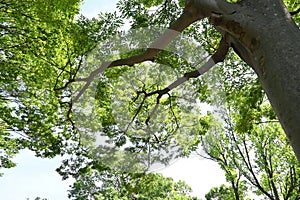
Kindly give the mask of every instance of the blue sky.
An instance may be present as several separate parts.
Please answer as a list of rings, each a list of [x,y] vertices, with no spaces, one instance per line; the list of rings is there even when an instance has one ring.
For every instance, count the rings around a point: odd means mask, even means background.
[[[87,17],[95,17],[99,14],[98,13],[102,11],[103,12],[116,10],[115,6],[117,2],[117,0],[85,0],[83,5],[81,9],[82,14],[86,16]]]
[[[5,174],[0,179],[0,198],[4,200],[20,200],[33,199],[38,196],[52,200],[63,200],[67,199],[67,190],[72,181],[61,181],[61,177],[54,171],[60,164],[61,158],[57,157],[53,159],[46,159],[36,158],[32,152],[28,151],[23,151],[14,159],[18,164],[16,168],[2,170],[0,172]],[[204,197],[204,194],[208,192],[211,187],[219,185],[225,182],[225,178],[222,172],[216,163],[208,160],[204,160],[197,157],[191,157],[193,158],[179,160],[170,166],[159,171],[157,171],[176,180],[184,180],[193,188],[194,194],[200,197]],[[116,0],[86,0],[81,10],[82,14],[88,17],[96,17],[100,11],[109,11],[116,10],[115,8]]]

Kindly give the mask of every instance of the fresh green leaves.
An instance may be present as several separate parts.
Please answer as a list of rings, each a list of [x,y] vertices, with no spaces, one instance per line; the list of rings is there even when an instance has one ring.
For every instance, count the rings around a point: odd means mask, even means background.
[[[49,2],[41,1],[1,1],[0,6],[1,51],[0,62],[1,67],[0,78],[1,136],[0,134],[1,148],[6,149],[1,156],[3,162],[8,163],[7,159],[11,157],[21,149],[28,148],[36,152],[37,156],[52,157],[66,152],[69,147],[64,145],[71,138],[77,140],[72,129],[69,110],[70,100],[70,91],[67,84],[73,80],[81,65],[85,55],[95,46],[96,42],[105,39],[121,25],[121,20],[117,19],[116,14],[104,14],[97,19],[90,20],[83,17],[74,18],[78,14],[81,1],[75,0],[67,0],[65,1],[53,1]],[[107,29],[101,29],[105,25]],[[63,88],[68,89],[63,92]]]
[[[296,158],[278,121],[269,121],[268,117],[264,116],[261,122],[251,124],[252,128],[244,132],[240,129],[240,125],[235,123],[230,116],[231,112],[227,110],[225,117],[224,115],[225,127],[222,129],[212,129],[212,131],[204,136],[203,143],[205,150],[210,157],[218,163],[225,173],[226,179],[231,185],[225,188],[229,189],[225,191],[223,187],[211,191],[208,195],[212,196],[213,194],[218,196],[229,195],[233,198],[237,198],[236,194],[245,194],[245,189],[249,195],[250,193],[270,198],[283,198],[292,199],[299,198],[299,189],[293,186],[298,183],[300,178],[297,174],[300,168]],[[284,190],[281,188],[287,188]]]
[[[120,199],[120,200],[136,198],[141,200],[146,199],[177,200],[197,200],[197,198],[190,195],[191,189],[186,183],[182,181],[176,182],[173,179],[164,177],[160,174],[148,173],[150,174],[138,175],[111,174],[110,177],[105,177],[108,179],[104,179],[105,175],[100,176],[98,181],[102,181],[102,184],[98,186],[94,185],[94,183],[92,179],[96,177],[95,175],[91,174],[85,177],[81,177],[74,183],[70,192],[70,197],[78,199]]]
[[[225,199],[228,200],[245,199],[245,190],[247,190],[247,187],[244,186],[244,182],[241,182],[240,188],[241,188],[237,194],[235,194],[235,192],[233,188],[229,186],[222,184],[221,186],[217,187],[213,187],[205,196],[206,199],[209,200],[221,200]],[[234,195],[238,195],[237,197]]]
[[[198,148],[202,138],[208,154],[220,164],[231,187],[223,186],[212,189],[207,198],[219,198],[226,199],[244,197],[241,191],[255,187],[251,192],[269,197],[276,194],[285,199],[298,199],[299,166],[277,121],[276,117],[253,71],[231,51],[226,60],[216,71],[198,79],[191,80],[175,90],[158,100],[159,92],[185,73],[199,67],[194,65],[206,55],[201,46],[211,55],[217,49],[220,39],[220,33],[206,20],[195,23],[184,31],[181,39],[175,40],[168,50],[162,52],[150,63],[108,69],[94,80],[93,87],[85,92],[94,101],[71,102],[83,82],[78,79],[86,77],[106,61],[132,56],[144,51],[161,32],[155,32],[154,26],[166,27],[178,17],[182,10],[185,1],[139,0],[122,0],[117,4],[121,17],[116,13],[101,13],[98,18],[89,19],[77,15],[81,0],[29,1],[4,1],[0,2],[0,66],[0,167],[10,168],[14,166],[10,159],[21,149],[28,148],[34,151],[37,156],[48,157],[67,154],[70,158],[63,161],[58,171],[64,179],[73,176],[76,180],[70,192],[70,197],[78,199],[131,199],[136,196],[140,199],[192,199],[189,194],[190,188],[181,182],[177,183],[158,174],[144,174],[151,163],[158,162],[167,164],[171,156],[188,156]],[[132,28],[149,27],[130,32],[132,41],[123,36],[112,37],[123,23],[121,18],[128,19]],[[224,116],[223,121],[218,123],[214,118],[212,113],[202,113],[201,108],[205,103],[209,103]],[[300,9],[297,1],[285,1],[290,12]],[[99,140],[99,135],[104,137],[110,146],[95,145]],[[299,24],[299,14],[292,17]],[[79,107],[83,110],[79,115],[75,112]],[[226,1],[234,4],[240,1]],[[88,116],[90,110],[94,114]],[[147,167],[141,165],[142,160]],[[149,162],[149,155],[153,156]]]
[[[151,1],[143,0],[139,0],[139,2],[145,5],[145,6],[149,8],[154,6],[158,6],[163,3],[163,0],[149,0]]]

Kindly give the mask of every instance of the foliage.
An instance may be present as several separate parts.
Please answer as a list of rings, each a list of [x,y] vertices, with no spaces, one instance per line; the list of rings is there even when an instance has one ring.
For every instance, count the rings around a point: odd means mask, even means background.
[[[298,1],[296,0],[284,0],[284,4],[285,4],[289,12],[296,12],[296,13],[292,15],[292,16],[294,20],[299,27],[300,23],[300,6]]]
[[[103,174],[99,176],[85,174],[84,176],[80,177],[78,181],[73,185],[70,191],[70,198],[77,199],[120,199],[124,200],[137,199],[141,200],[146,199],[177,200],[196,200],[197,198],[190,196],[191,188],[182,181],[176,182],[171,178],[167,178],[159,174],[150,173],[148,174],[122,174],[124,173],[116,174],[111,173],[109,174]],[[98,177],[101,184],[95,185],[93,179],[96,177]]]
[[[220,34],[207,19],[193,24],[184,30],[181,40],[175,40],[168,51],[163,51],[154,59],[152,64],[144,63],[139,65],[118,67],[106,70],[92,85],[86,93],[93,101],[72,102],[77,91],[82,85],[78,79],[86,76],[105,61],[128,57],[144,51],[160,32],[155,32],[153,27],[165,28],[178,18],[186,1],[166,0],[120,0],[117,5],[120,13],[101,13],[97,18],[89,19],[78,15],[81,0],[29,1],[5,0],[0,2],[0,67],[0,167],[9,168],[16,165],[10,159],[21,149],[28,148],[35,152],[37,156],[48,157],[63,155],[67,157],[57,170],[65,179],[71,176],[77,179],[70,191],[70,198],[81,199],[131,199],[135,197],[139,199],[196,199],[190,196],[190,189],[184,182],[175,182],[158,174],[146,173],[150,164],[157,162],[165,164],[175,157],[186,156],[197,149],[204,134],[205,147],[211,159],[217,161],[225,172],[227,180],[231,185],[212,189],[207,198],[244,198],[246,189],[260,195],[276,199],[281,198],[299,199],[299,166],[276,119],[274,112],[268,103],[255,74],[232,50],[223,65],[219,65],[219,70],[197,79],[191,80],[180,88],[161,99],[160,108],[154,118],[151,114],[157,103],[157,97],[148,95],[153,91],[165,89],[172,77],[179,77],[196,68],[195,64],[205,56],[215,52],[220,41]],[[208,103],[221,108],[228,107],[229,112],[223,113],[225,127],[218,126],[210,113],[204,115],[198,107],[203,103]],[[120,28],[123,19],[129,19],[131,28],[138,30],[130,34],[144,38],[128,41],[129,35],[124,35]],[[286,1],[287,8],[291,12],[300,8],[295,0]],[[108,144],[113,144],[113,148],[95,144],[99,135],[104,137]],[[299,24],[299,13],[292,17]],[[153,128],[149,133],[149,122],[154,123]],[[202,45],[205,51],[195,51]],[[83,108],[84,112],[76,112],[77,108]],[[88,110],[92,110],[92,115],[88,115]],[[147,159],[152,154],[152,161]],[[233,3],[239,1],[227,1]]]
[[[266,114],[261,119],[265,121],[258,121],[252,124],[250,129],[245,129],[239,125],[239,117],[236,118],[234,113],[231,109],[223,112],[223,118],[225,121],[225,128],[216,128],[204,136],[203,142],[206,152],[211,159],[218,163],[225,173],[226,179],[231,185],[230,187],[224,187],[212,189],[208,195],[210,196],[213,194],[231,195],[231,199],[244,199],[229,191],[234,191],[238,193],[254,194],[272,199],[295,199],[299,198],[300,192],[299,183],[300,179],[299,174],[300,166],[291,148],[285,135],[278,122],[273,120],[273,112],[270,116],[267,112],[261,112]],[[265,102],[259,105],[262,110],[266,110],[270,109],[270,105]]]
[[[0,23],[1,35],[1,49],[0,97],[1,117],[0,122],[1,166],[6,167],[15,166],[9,159],[21,149],[28,148],[36,152],[36,156],[51,157],[64,153],[68,148],[65,144],[70,138],[77,139],[72,134],[70,123],[66,114],[68,107],[63,101],[67,93],[62,93],[57,89],[62,87],[67,80],[73,79],[80,66],[84,55],[94,47],[96,42],[113,33],[120,22],[114,20],[115,16],[111,14],[103,15],[98,19],[89,20],[83,17],[75,20],[81,1],[67,0],[69,1],[53,1],[49,2],[39,1],[1,1],[0,7],[1,11]],[[104,23],[108,26],[109,30],[103,30],[99,32]]]
[[[222,185],[218,187],[214,187],[210,189],[210,190],[205,196],[206,199],[209,200],[224,200],[222,199],[230,200],[234,200],[238,199],[235,197],[235,193],[234,188],[223,184]],[[239,191],[238,198],[241,199],[245,199],[245,192],[247,188],[243,184],[241,188]]]
[[[4,155],[9,157],[18,152],[18,150],[27,147],[35,151],[39,155],[43,155],[51,157],[59,153],[63,136],[58,134],[53,134],[51,130],[59,120],[57,102],[53,91],[49,90],[55,83],[59,68],[67,64],[67,57],[64,50],[66,44],[70,43],[70,30],[73,26],[71,20],[77,12],[79,6],[79,2],[75,1],[66,2],[67,4],[56,2],[56,4],[48,4],[41,1],[32,2],[18,1],[2,1],[0,6],[1,10],[1,70],[0,79],[1,127],[1,141],[8,141],[4,144]],[[40,5],[44,5],[42,10]],[[1,159],[1,163],[6,161]]]

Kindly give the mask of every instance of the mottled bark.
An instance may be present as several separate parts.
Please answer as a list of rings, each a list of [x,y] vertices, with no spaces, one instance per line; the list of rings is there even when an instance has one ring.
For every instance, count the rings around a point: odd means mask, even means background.
[[[184,77],[174,83],[173,87],[180,85],[186,79],[197,77],[205,72],[216,63],[222,61],[228,50],[229,44],[243,60],[256,72],[261,83],[293,148],[299,162],[300,162],[300,53],[300,32],[281,0],[242,0],[237,3],[228,3],[224,0],[186,0],[186,5],[183,13],[169,28],[163,35],[159,38],[143,53],[125,59],[121,59],[106,63],[94,71],[86,78],[73,80],[76,81],[84,81],[86,84],[75,98],[75,102],[83,93],[97,74],[101,73],[107,68],[124,65],[133,65],[144,61],[151,60],[185,28],[196,21],[205,18],[209,18],[211,23],[217,28],[223,36],[223,43],[209,61],[204,67],[192,72],[187,72]]]
[[[231,4],[221,0],[210,1],[206,0],[189,0],[189,5],[193,4],[194,10],[201,12],[205,11],[204,16],[210,18],[212,23],[218,28],[223,35],[228,33],[228,39],[234,49],[240,56],[243,60],[249,64],[257,74],[262,85],[270,101],[291,144],[299,162],[300,162],[300,52],[300,33],[299,29],[292,19],[290,14],[284,6],[283,2],[279,0],[243,0],[236,4]],[[203,12],[198,14],[203,17]]]

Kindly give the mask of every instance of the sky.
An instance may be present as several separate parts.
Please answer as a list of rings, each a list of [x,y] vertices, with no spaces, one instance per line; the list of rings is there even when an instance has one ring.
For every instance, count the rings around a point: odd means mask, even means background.
[[[54,171],[60,164],[61,158],[57,157],[53,159],[46,159],[36,158],[33,153],[27,150],[24,150],[13,159],[17,163],[17,167],[10,169],[1,170],[0,173],[4,173],[3,177],[0,178],[0,199],[7,200],[24,200],[29,199],[31,200],[38,196],[44,198],[51,200],[63,200],[67,199],[67,191],[72,181],[62,181],[60,176]],[[176,161],[171,165],[165,168],[156,171],[177,181],[182,180],[186,181],[193,189],[193,195],[204,198],[204,195],[209,191],[211,187],[217,186],[225,182],[225,178],[224,174],[217,164],[209,160],[201,159],[197,156],[185,159],[180,159]],[[116,10],[115,5],[117,1],[115,0],[86,0],[81,10],[82,14],[88,17],[96,17],[100,11],[111,11]]]

